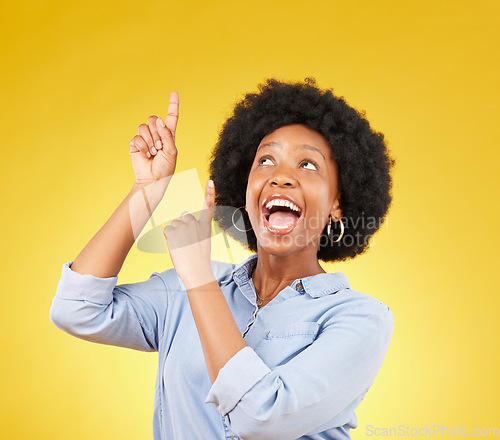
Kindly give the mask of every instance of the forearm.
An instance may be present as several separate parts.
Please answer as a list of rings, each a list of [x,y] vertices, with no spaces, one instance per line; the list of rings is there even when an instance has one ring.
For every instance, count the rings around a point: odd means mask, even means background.
[[[192,311],[202,346],[209,376],[212,383],[215,381],[220,370],[227,362],[233,356],[240,350],[246,346],[246,344],[237,327],[225,298],[216,280],[199,287],[188,289],[188,296]]]
[[[136,238],[142,230],[162,198],[168,185],[168,179],[163,179],[152,184],[134,184],[129,193],[107,221],[81,252],[72,264],[71,269],[81,274],[90,274],[96,277],[106,278],[118,275],[125,259]]]
[[[215,204],[215,189],[212,181],[208,181],[206,186],[204,207],[198,220],[192,215],[184,213],[177,221],[165,227],[164,232],[175,269],[186,289],[192,313],[197,329],[202,347],[210,380],[215,382],[220,371],[232,357],[246,345],[235,322],[230,309],[213,272],[210,259],[211,247],[211,226],[212,218],[211,213]]]

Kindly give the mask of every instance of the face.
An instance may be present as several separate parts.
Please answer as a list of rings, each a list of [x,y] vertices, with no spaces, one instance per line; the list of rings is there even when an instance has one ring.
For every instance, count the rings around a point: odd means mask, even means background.
[[[257,241],[258,251],[278,256],[288,256],[295,253],[316,255],[320,236],[330,216],[338,219],[342,216],[339,206],[340,195],[338,187],[338,168],[331,156],[331,148],[327,140],[319,133],[303,125],[296,124],[282,127],[264,137],[260,143],[249,174],[246,198],[246,207]]]

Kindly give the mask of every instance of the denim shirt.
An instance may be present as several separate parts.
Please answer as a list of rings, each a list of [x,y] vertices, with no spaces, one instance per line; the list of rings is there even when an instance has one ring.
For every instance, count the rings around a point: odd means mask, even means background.
[[[201,344],[184,286],[173,269],[151,275],[149,279],[138,283],[117,285],[117,277],[103,278],[79,274],[70,269],[72,262],[63,264],[62,274],[50,312],[51,321],[59,328],[70,334],[88,341],[159,353],[153,420],[153,436],[154,440],[269,439],[350,439],[349,431],[357,426],[355,410],[372,384],[381,366],[391,339],[394,326],[393,314],[387,306],[369,295],[352,290],[344,273],[320,274],[295,280],[264,307],[258,308],[251,275],[258,256],[254,255],[239,265],[213,262],[212,268],[238,327],[247,345],[233,356],[220,371],[214,383],[210,381]]]

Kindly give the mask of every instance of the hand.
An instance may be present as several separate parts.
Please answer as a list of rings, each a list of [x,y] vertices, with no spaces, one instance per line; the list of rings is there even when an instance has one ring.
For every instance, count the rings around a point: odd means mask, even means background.
[[[208,180],[206,187],[204,207],[198,221],[192,213],[184,212],[178,220],[175,220],[164,228],[164,233],[171,258],[178,276],[179,276],[188,290],[195,287],[199,287],[215,280],[211,266],[211,232],[212,212],[215,201],[215,191],[212,180]]]
[[[139,125],[138,134],[131,141],[129,150],[132,160],[136,180],[135,184],[154,182],[172,176],[175,170],[177,154],[177,149],[175,145],[175,134],[179,113],[179,98],[177,92],[171,92],[170,99],[167,115],[165,122],[160,118],[156,116],[150,116],[145,124]]]

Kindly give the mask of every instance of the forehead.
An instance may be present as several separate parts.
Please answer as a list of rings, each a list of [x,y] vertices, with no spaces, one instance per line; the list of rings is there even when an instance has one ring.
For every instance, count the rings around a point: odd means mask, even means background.
[[[326,157],[331,155],[332,149],[326,138],[318,132],[304,125],[298,124],[294,124],[281,127],[270,133],[263,138],[260,143],[258,149],[269,147],[274,147],[297,148],[314,150],[315,149],[319,150]]]

